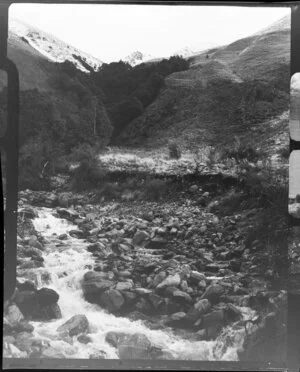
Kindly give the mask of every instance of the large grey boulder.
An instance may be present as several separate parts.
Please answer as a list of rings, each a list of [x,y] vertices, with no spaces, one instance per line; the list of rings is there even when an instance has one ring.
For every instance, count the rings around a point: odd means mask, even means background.
[[[152,347],[151,343],[147,337],[141,333],[129,334],[114,332],[109,332],[106,336],[106,341],[112,345],[117,348],[119,357],[121,359],[151,359],[151,351]]]
[[[118,290],[114,289],[109,289],[103,293],[100,298],[106,309],[112,312],[114,312],[120,310],[124,303],[124,298],[120,292]]]
[[[90,271],[84,274],[82,285],[83,291],[85,295],[94,295],[95,300],[96,299],[106,290],[112,287],[113,287],[114,283],[111,281],[106,279],[105,280],[102,272],[98,272]]]
[[[213,304],[220,302],[220,297],[224,294],[225,290],[224,289],[221,285],[217,284],[210,284],[206,289],[204,293],[201,297],[201,299],[207,299]]]
[[[89,323],[87,318],[85,315],[79,314],[80,315],[76,315],[71,318],[66,322],[59,327],[57,328],[57,332],[61,334],[67,334],[72,337],[81,333],[84,333],[88,332],[89,328]]]
[[[147,232],[143,231],[139,231],[137,232],[136,232],[132,240],[133,247],[134,246],[138,246],[142,245],[142,244],[145,240],[149,238],[149,234]]]

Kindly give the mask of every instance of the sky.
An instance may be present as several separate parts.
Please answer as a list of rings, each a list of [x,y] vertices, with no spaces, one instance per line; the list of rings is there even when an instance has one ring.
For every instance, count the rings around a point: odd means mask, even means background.
[[[107,63],[119,60],[137,50],[155,57],[167,57],[186,47],[196,51],[227,44],[241,38],[252,34],[290,13],[290,8],[274,8],[210,6],[177,6],[156,5],[82,4],[13,4],[10,8],[10,16],[19,19],[55,36],[81,50]]]

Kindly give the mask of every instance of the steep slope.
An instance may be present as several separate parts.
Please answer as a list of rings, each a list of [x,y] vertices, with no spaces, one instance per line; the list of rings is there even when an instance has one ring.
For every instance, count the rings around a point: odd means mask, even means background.
[[[98,70],[102,63],[101,61],[73,47],[68,45],[59,39],[25,23],[11,18],[9,25],[8,50],[8,56],[17,66],[19,73],[21,90],[34,89],[38,89],[41,91],[47,91],[52,90],[49,79],[58,74],[56,63],[60,63],[68,61],[75,65],[80,71],[87,72],[91,70]],[[0,90],[5,84],[5,76],[0,73]]]
[[[63,62],[67,60],[71,62],[79,69],[85,72],[89,72],[91,69],[95,71],[104,63],[96,58],[86,53],[81,51],[57,38],[35,27],[29,25],[16,19],[10,19],[9,25],[10,35],[16,35],[31,46],[48,59],[55,62]]]
[[[181,145],[188,148],[192,145],[225,143],[233,139],[235,134],[252,133],[250,129],[262,122],[268,123],[268,119],[281,114],[288,109],[289,97],[290,26],[290,17],[286,17],[269,27],[264,31],[236,41],[229,45],[209,50],[189,58],[190,68],[186,71],[171,74],[165,80],[165,85],[157,98],[140,117],[130,123],[118,140],[119,145],[147,146],[151,147],[164,146],[172,139],[177,141]]]
[[[290,58],[290,16],[286,16],[273,24],[249,37],[238,40],[226,46],[212,49],[191,57],[189,60],[192,66],[205,63],[209,60],[216,60],[226,64],[243,79],[263,79],[265,80],[272,79],[275,71],[285,65],[289,64]]]
[[[27,188],[42,187],[40,176],[44,166],[48,164],[47,173],[53,173],[56,165],[60,163],[59,157],[67,155],[77,150],[78,146],[84,144],[95,145],[101,143],[107,143],[112,131],[111,124],[101,97],[101,92],[93,90],[89,78],[92,75],[87,73],[99,68],[101,62],[60,41],[56,38],[32,27],[19,22],[11,22],[8,41],[8,56],[18,67],[20,82],[20,124],[19,128],[20,160],[19,186]],[[5,116],[7,108],[4,89],[6,82],[6,77],[3,73],[0,77],[0,128],[3,133],[5,126]]]

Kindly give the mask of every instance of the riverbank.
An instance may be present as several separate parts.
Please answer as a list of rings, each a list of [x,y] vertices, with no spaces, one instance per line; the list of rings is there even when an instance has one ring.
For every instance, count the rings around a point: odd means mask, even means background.
[[[249,227],[253,228],[261,211],[257,206],[231,212],[215,207],[222,204],[224,196],[232,193],[232,185],[203,185],[186,183],[181,186],[181,192],[160,202],[120,199],[96,202],[93,194],[21,191],[19,201],[18,254],[18,271],[19,283],[16,297],[7,309],[7,319],[5,355],[28,357],[69,357],[78,353],[84,358],[122,358],[216,360],[283,360],[285,328],[285,293],[280,291],[280,279],[274,261],[266,247],[262,236],[249,238]]]

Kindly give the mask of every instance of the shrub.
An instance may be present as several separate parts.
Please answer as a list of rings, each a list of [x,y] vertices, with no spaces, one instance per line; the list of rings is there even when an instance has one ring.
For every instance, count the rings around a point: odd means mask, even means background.
[[[281,148],[279,152],[280,156],[285,159],[288,159],[290,154],[290,147],[288,146],[284,146],[286,147]]]
[[[235,137],[235,141],[232,147],[228,147],[224,149],[224,156],[228,157],[229,158],[233,158],[239,161],[246,159],[250,161],[256,161],[262,158],[263,154],[256,149],[253,145],[248,143],[246,144],[241,142],[241,140],[237,137]]]
[[[161,199],[164,194],[166,194],[166,193],[168,189],[166,180],[156,179],[151,179],[149,178],[145,180],[144,187],[144,194],[146,199],[151,200],[157,201]]]
[[[99,160],[96,156],[97,152],[96,149],[88,145],[84,144],[75,150],[72,155],[74,160],[80,160],[80,165],[75,169],[72,180],[72,188],[77,191],[81,191],[95,188],[105,181],[106,177],[106,172],[102,166]]]
[[[105,182],[103,186],[96,192],[98,200],[99,200],[103,197],[105,197],[107,199],[116,199],[120,198],[122,190],[119,184],[115,182]]]
[[[206,162],[208,166],[212,166],[219,162],[220,162],[221,158],[222,158],[222,154],[221,153],[218,149],[214,148],[210,148],[207,155],[207,158]]]
[[[211,203],[208,207],[210,212],[219,214],[221,216],[227,216],[231,215],[235,213],[239,213],[248,208],[259,207],[259,201],[255,199],[249,197],[246,193],[236,190],[231,190],[226,194],[216,203]]]
[[[180,159],[181,157],[181,151],[177,144],[175,142],[171,142],[173,143],[170,143],[168,147],[169,151],[169,157],[172,159]]]

